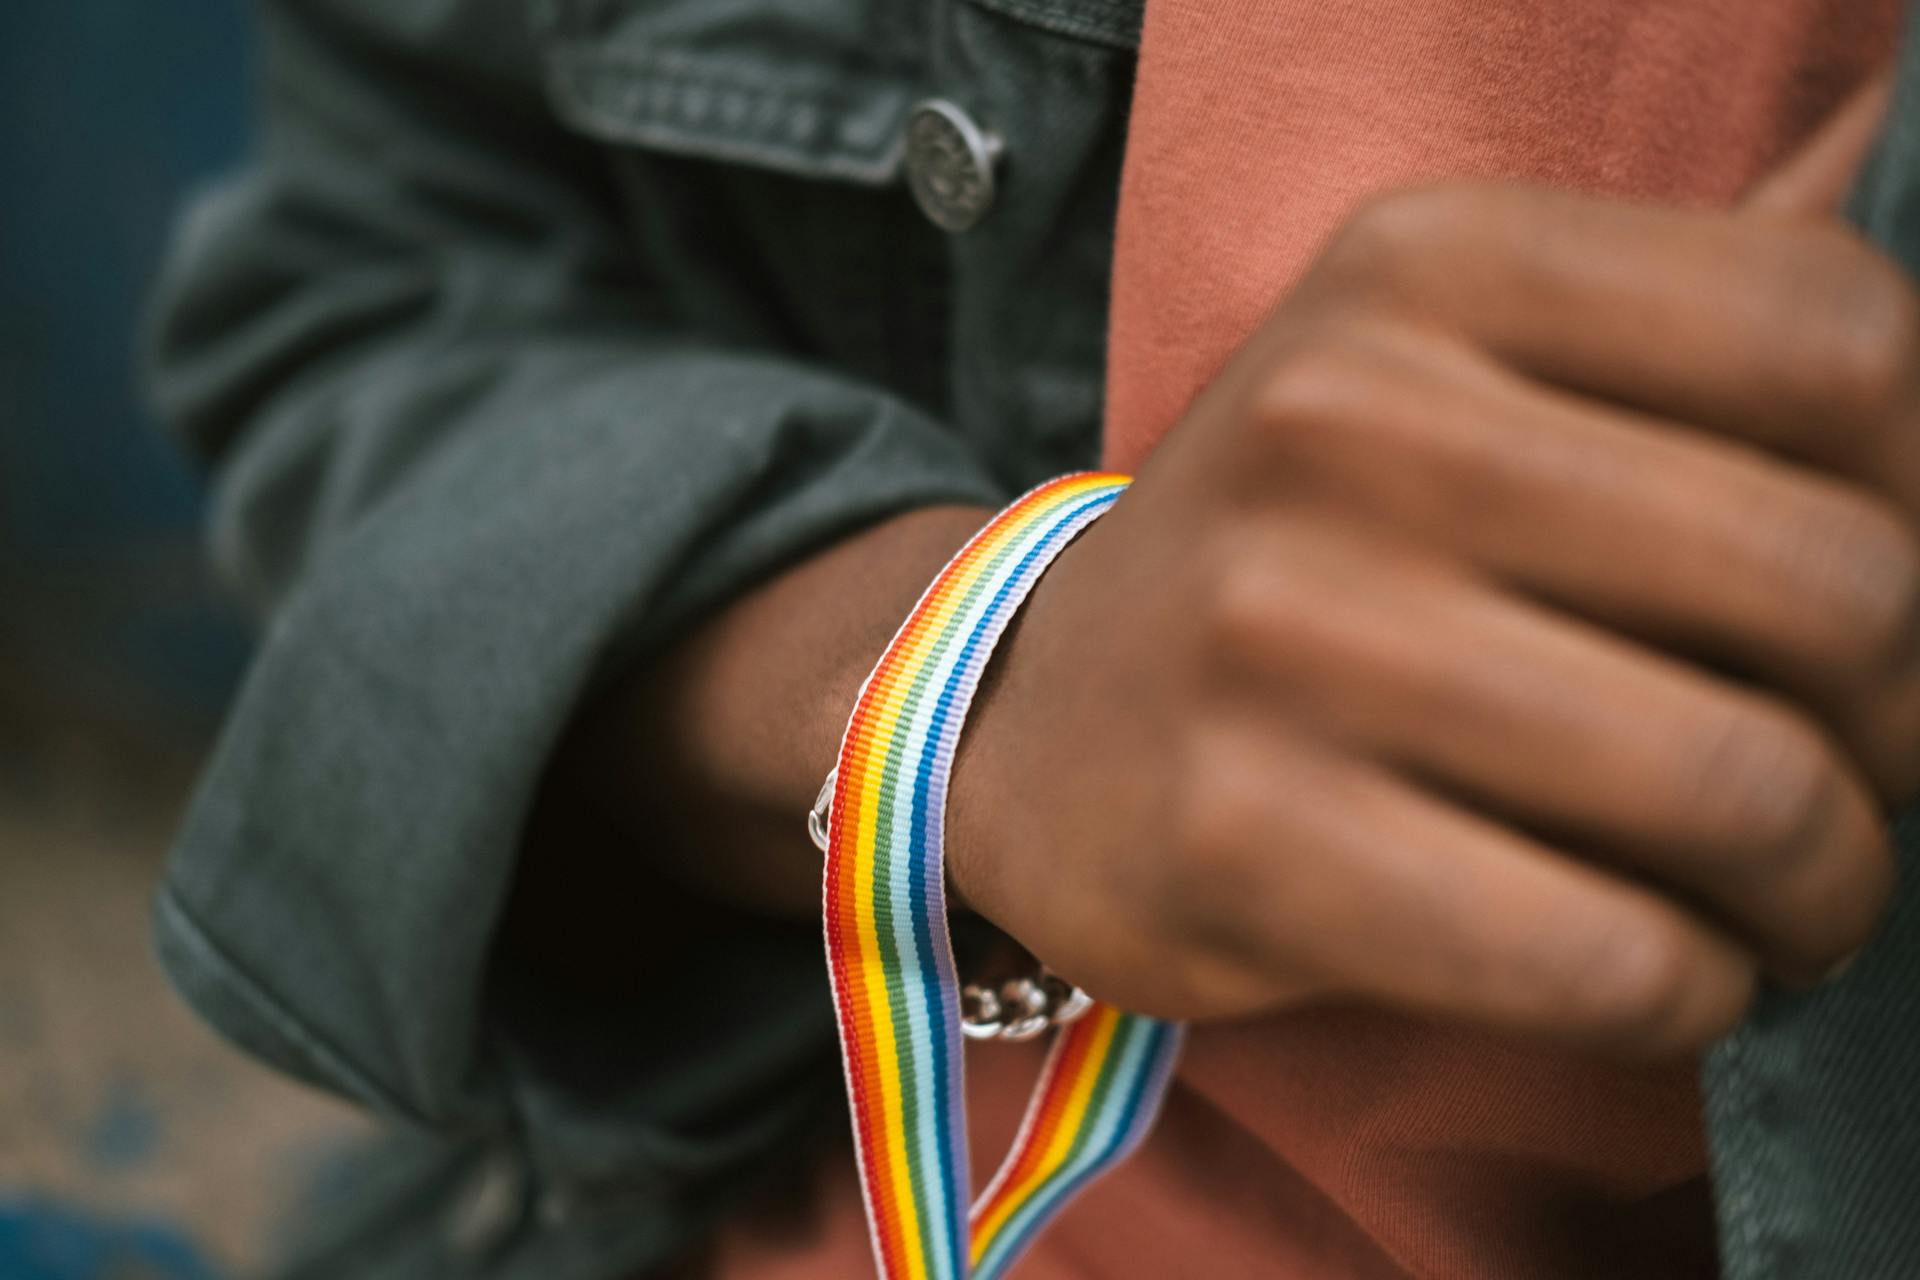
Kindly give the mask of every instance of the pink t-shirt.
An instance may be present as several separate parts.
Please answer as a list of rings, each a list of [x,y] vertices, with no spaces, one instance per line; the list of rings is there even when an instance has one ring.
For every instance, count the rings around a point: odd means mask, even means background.
[[[1131,122],[1115,255],[1108,380],[1107,463],[1132,470],[1230,353],[1293,284],[1350,211],[1368,195],[1440,178],[1515,178],[1589,192],[1699,206],[1726,205],[1809,130],[1868,72],[1889,61],[1903,8],[1896,0],[1149,0]]]

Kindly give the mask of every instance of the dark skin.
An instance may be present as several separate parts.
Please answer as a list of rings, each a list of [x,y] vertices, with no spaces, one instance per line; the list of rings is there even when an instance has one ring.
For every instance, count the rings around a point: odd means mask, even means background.
[[[1638,1055],[1695,1049],[1737,1024],[1762,973],[1795,985],[1818,981],[1867,941],[1893,884],[1884,820],[1920,783],[1920,304],[1906,277],[1832,215],[1885,104],[1873,85],[1734,213],[1673,212],[1515,186],[1453,185],[1393,195],[1367,205],[1188,411],[1120,504],[1056,562],[1004,643],[969,721],[951,795],[948,863],[958,897],[1065,975],[1118,1004],[1175,1018],[1232,1018],[1339,997]],[[823,551],[734,603],[596,710],[582,730],[615,806],[636,828],[704,831],[673,873],[720,900],[784,915],[817,910],[820,867],[800,828],[863,678],[927,581],[990,512],[944,507],[900,516]]]

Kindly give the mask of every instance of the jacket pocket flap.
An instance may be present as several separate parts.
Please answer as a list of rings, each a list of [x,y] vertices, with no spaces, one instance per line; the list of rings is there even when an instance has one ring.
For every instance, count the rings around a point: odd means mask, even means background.
[[[911,80],[872,70],[783,58],[748,60],[736,53],[656,47],[631,38],[616,42],[562,39],[552,42],[546,53],[548,92],[559,115],[573,127],[601,140],[782,171],[805,177],[834,178],[874,186],[894,181],[904,155],[904,122],[912,101]]]

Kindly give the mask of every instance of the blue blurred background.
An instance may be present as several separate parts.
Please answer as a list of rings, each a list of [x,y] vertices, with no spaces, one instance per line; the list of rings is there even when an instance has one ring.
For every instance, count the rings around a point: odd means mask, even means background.
[[[246,142],[246,17],[239,0],[7,0],[0,7],[0,648],[14,679],[84,701],[90,710],[155,731],[189,730],[211,718],[238,665],[242,632],[209,589],[197,551],[198,487],[141,406],[133,360],[141,305],[181,193],[235,163]]]
[[[0,1280],[201,1280],[257,1273],[367,1126],[348,1109],[281,1081],[218,1042],[172,997],[151,956],[147,920],[151,889],[195,769],[246,653],[246,628],[210,581],[200,551],[201,490],[142,405],[134,363],[140,314],[179,202],[194,188],[241,161],[247,143],[248,19],[240,0],[0,0]]]

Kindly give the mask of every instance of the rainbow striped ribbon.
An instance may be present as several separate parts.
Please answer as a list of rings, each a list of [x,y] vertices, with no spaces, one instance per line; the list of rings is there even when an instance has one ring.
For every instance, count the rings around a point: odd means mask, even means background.
[[[946,790],[962,722],[995,642],[1052,558],[1116,500],[1128,482],[1124,476],[1089,473],[1062,477],[1028,492],[977,534],[929,587],[863,688],[841,748],[832,807],[824,892],[826,941],[861,1176],[878,1269],[883,1280],[991,1280],[1002,1275],[1072,1195],[1134,1150],[1150,1127],[1179,1051],[1180,1027],[1099,1005],[1057,1034],[1015,1146],[969,1215],[965,1207],[972,1178],[965,1126],[958,982],[946,922],[942,844]]]

